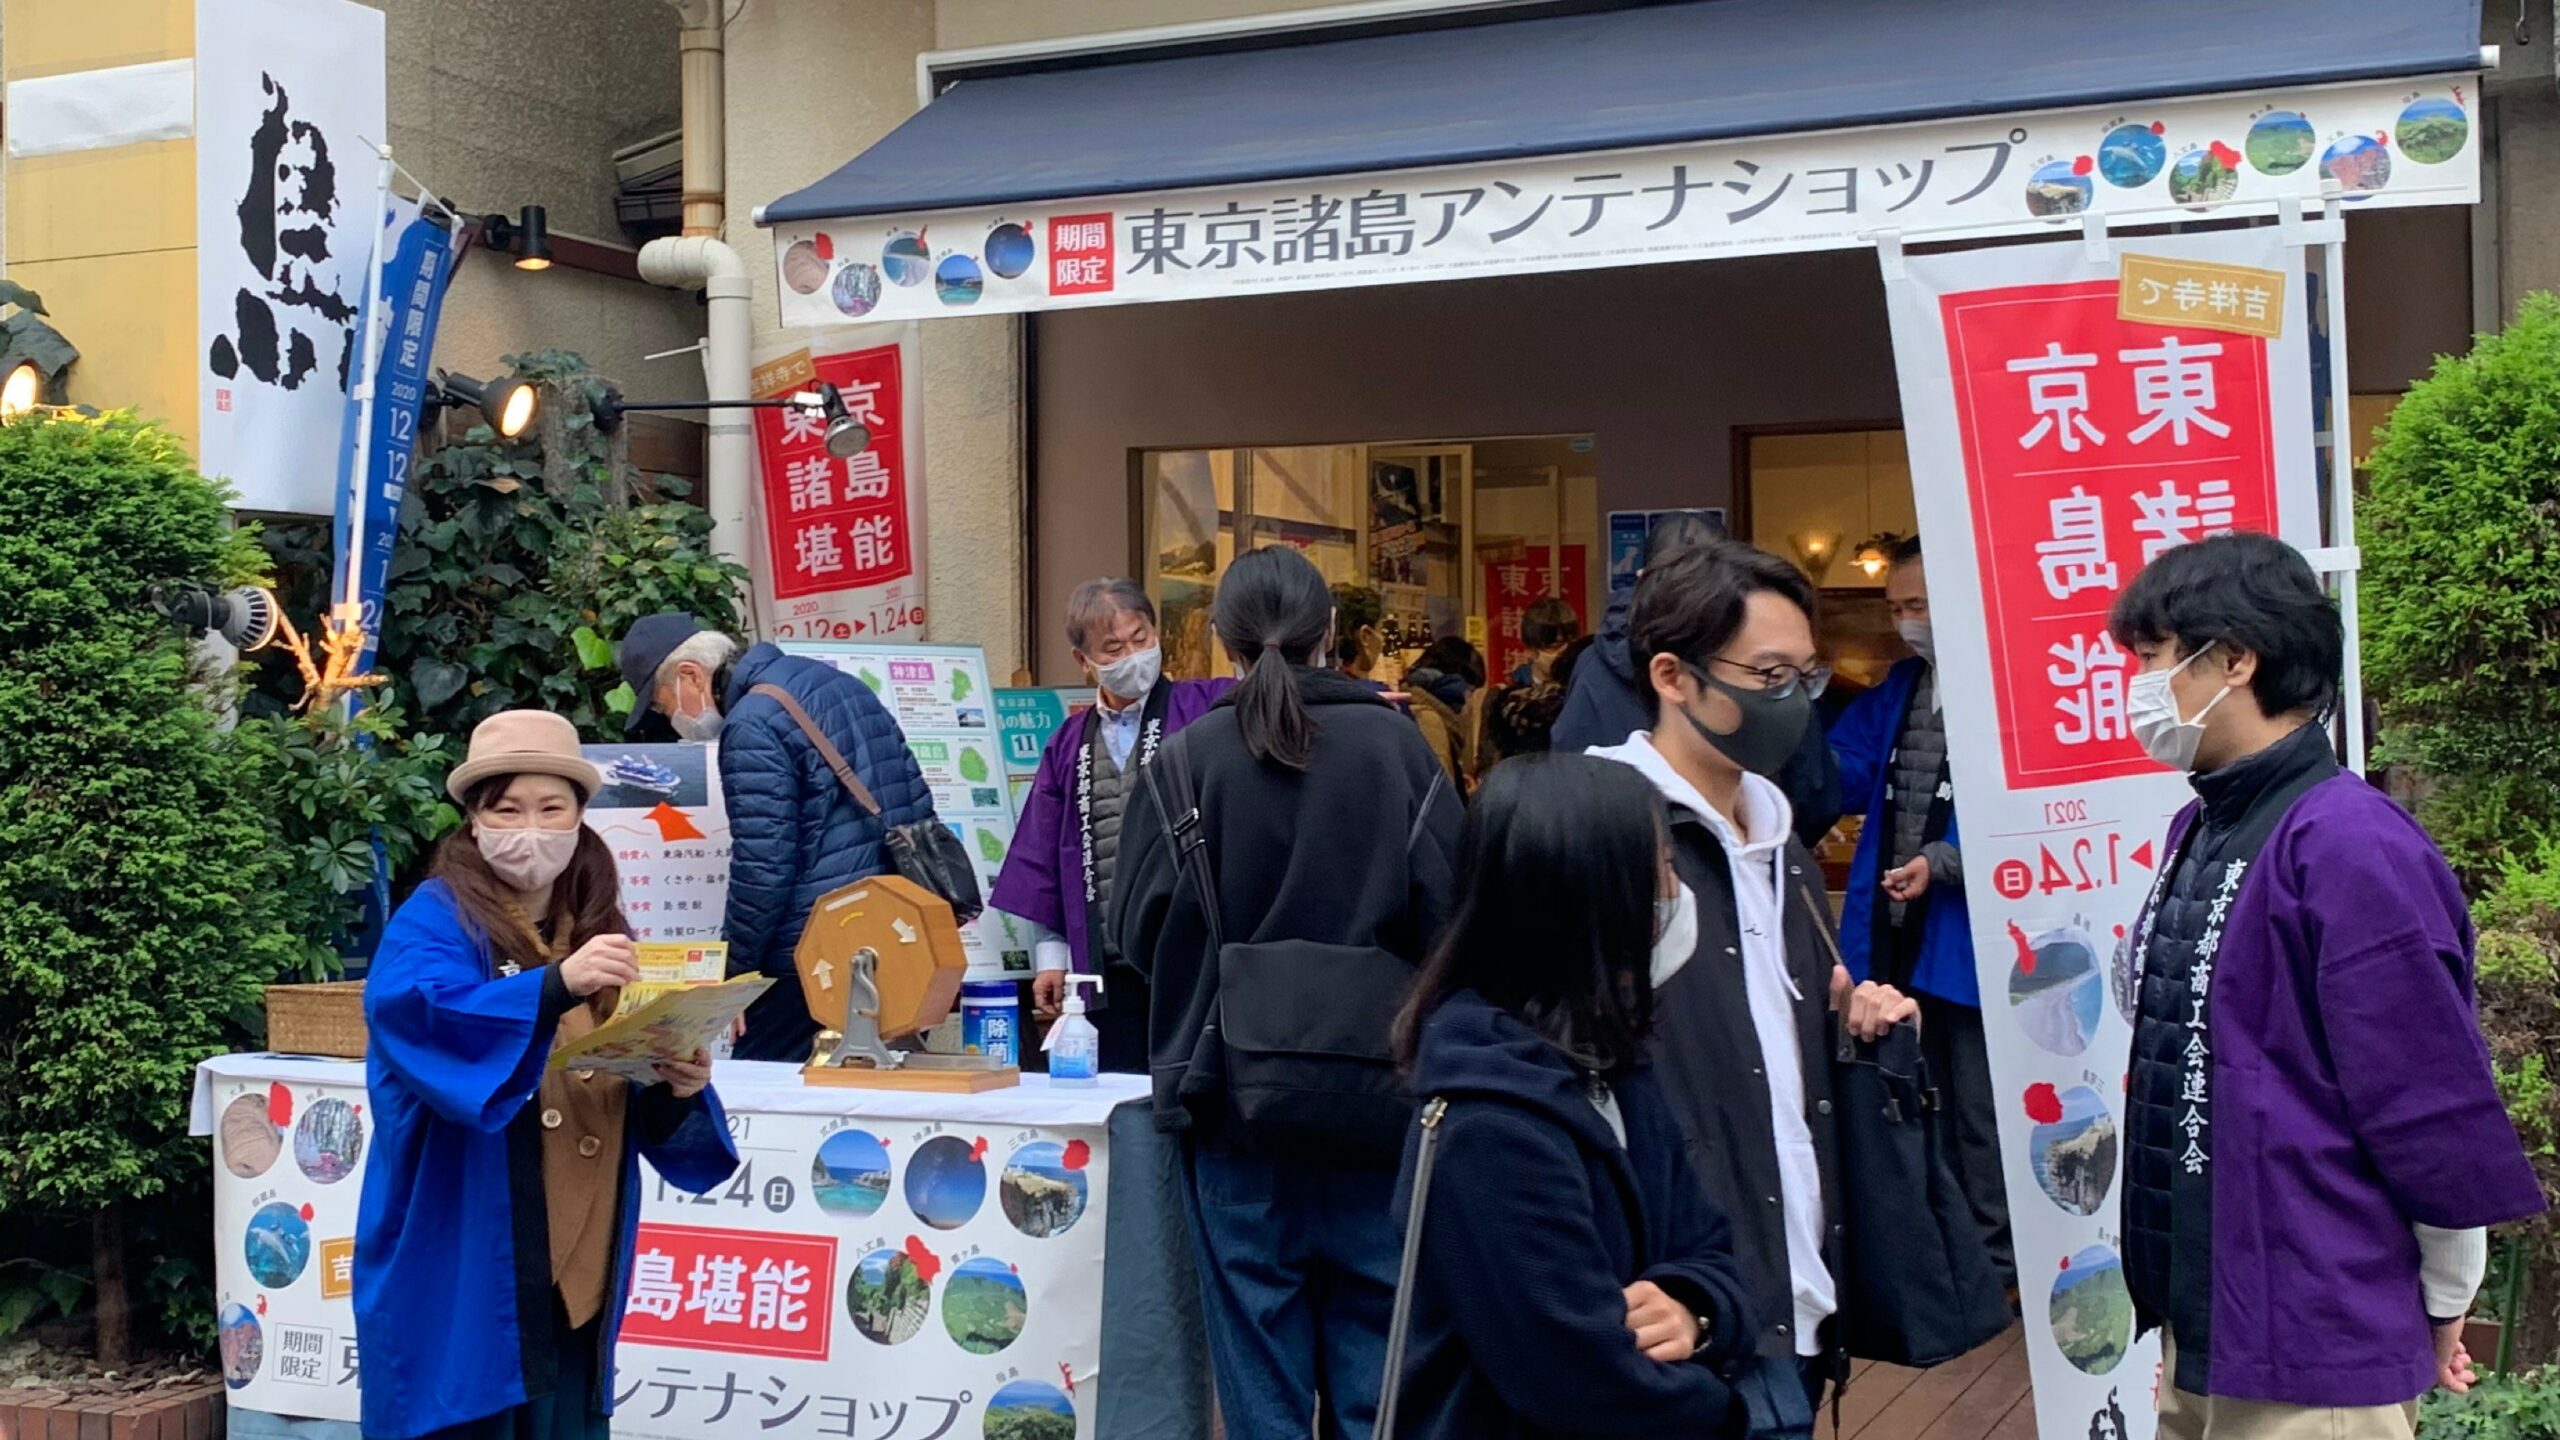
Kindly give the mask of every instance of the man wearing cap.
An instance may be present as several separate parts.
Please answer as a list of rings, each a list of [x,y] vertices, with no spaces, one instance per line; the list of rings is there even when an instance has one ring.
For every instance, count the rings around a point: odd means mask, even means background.
[[[886,829],[933,818],[932,796],[894,718],[863,682],[816,660],[786,654],[769,642],[743,650],[734,638],[705,628],[691,615],[669,612],[645,617],[631,625],[618,650],[619,668],[635,695],[630,737],[720,741],[719,764],[731,835],[730,881],[724,926],[732,974],[761,973],[782,980],[751,1007],[734,1053],[742,1059],[806,1061],[819,1027],[808,1015],[793,961],[812,904],[836,888],[887,870]],[[844,758],[880,807],[875,819],[841,785],[802,723],[804,718]]]

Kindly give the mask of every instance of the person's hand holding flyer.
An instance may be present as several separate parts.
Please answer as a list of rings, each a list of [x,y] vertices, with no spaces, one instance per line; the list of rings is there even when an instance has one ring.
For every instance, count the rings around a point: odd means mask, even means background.
[[[749,975],[719,983],[677,986],[616,1017],[590,1034],[555,1049],[548,1064],[554,1069],[593,1070],[620,1075],[642,1085],[661,1082],[660,1064],[695,1062],[773,982],[772,977]]]

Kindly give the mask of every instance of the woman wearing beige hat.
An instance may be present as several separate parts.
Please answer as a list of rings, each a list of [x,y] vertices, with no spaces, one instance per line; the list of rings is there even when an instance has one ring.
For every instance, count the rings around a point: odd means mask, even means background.
[[[448,786],[467,823],[438,847],[430,877],[391,919],[367,979],[368,1077],[375,1132],[358,1221],[354,1282],[365,1436],[380,1440],[427,1436],[493,1440],[603,1440],[612,1403],[612,1353],[631,1278],[640,1155],[669,1182],[697,1194],[729,1178],[737,1162],[704,1056],[658,1067],[659,1082],[641,1086],[609,1074],[547,1070],[553,1044],[592,1031],[638,974],[610,847],[582,823],[585,806],[602,783],[564,717],[514,710],[484,720]]]

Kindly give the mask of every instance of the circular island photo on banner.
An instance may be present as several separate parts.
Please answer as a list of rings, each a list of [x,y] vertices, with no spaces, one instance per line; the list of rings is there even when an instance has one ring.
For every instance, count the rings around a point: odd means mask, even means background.
[[[945,1326],[954,1341],[972,1354],[989,1355],[1001,1352],[1019,1338],[1027,1321],[1027,1290],[1013,1266],[1001,1260],[982,1256],[962,1263],[945,1283],[942,1310]]]
[[[984,1440],[1073,1440],[1078,1433],[1075,1409],[1069,1397],[1054,1386],[1031,1380],[1016,1380],[996,1392],[989,1403],[982,1429]]]
[[[2119,1254],[2105,1245],[2087,1247],[2063,1261],[2051,1293],[2048,1318],[2055,1343],[2072,1366],[2095,1376],[2115,1371],[2132,1345],[2134,1312]]]
[[[1033,1141],[1016,1148],[1001,1175],[1000,1203],[1008,1222],[1024,1235],[1037,1239],[1060,1235],[1073,1227],[1087,1208],[1088,1184],[1083,1162],[1090,1155],[1087,1142],[1079,1140],[1064,1144],[1054,1141]]]
[[[931,1281],[914,1257],[902,1251],[884,1248],[869,1253],[855,1264],[847,1286],[847,1311],[856,1330],[866,1338],[881,1345],[898,1345],[914,1337],[922,1328],[931,1304]]]
[[[219,1127],[220,1150],[226,1171],[241,1179],[256,1179],[272,1167],[282,1152],[284,1131],[272,1118],[273,1101],[269,1095],[254,1092],[241,1094],[224,1108]]]
[[[225,1384],[233,1389],[243,1388],[257,1377],[263,1359],[263,1333],[258,1317],[246,1306],[235,1302],[222,1307],[218,1320],[219,1347]]]
[[[2079,925],[2057,927],[2029,936],[2014,920],[2006,926],[2015,951],[2008,986],[2012,1015],[2026,1034],[2041,1048],[2064,1058],[2077,1057],[2088,1049],[2103,1014],[2105,987],[2093,938]]]
[[[927,1140],[909,1162],[904,1184],[908,1205],[923,1223],[940,1230],[956,1230],[974,1218],[986,1197],[987,1177],[982,1158],[984,1144],[946,1135]]]
[[[2025,1110],[2034,1127],[2030,1133],[2030,1164],[2040,1189],[2063,1211],[2080,1217],[2096,1214],[2112,1187],[2118,1164],[2119,1139],[2111,1114],[2095,1087],[2080,1085],[2058,1092],[2054,1085],[2038,1083],[2027,1088]]]
[[[877,1135],[858,1129],[848,1129],[825,1137],[811,1162],[811,1191],[821,1207],[832,1213],[862,1217],[877,1213],[885,1202],[891,1183],[891,1161],[885,1144]]]
[[[244,1238],[245,1259],[252,1277],[261,1285],[270,1289],[283,1289],[299,1278],[308,1263],[311,1249],[311,1229],[304,1215],[293,1205],[279,1200],[260,1207],[249,1221]]]
[[[363,1120],[357,1107],[348,1100],[332,1097],[317,1101],[306,1109],[296,1125],[294,1151],[297,1164],[308,1178],[319,1184],[336,1184],[354,1173],[361,1161],[366,1140]]]

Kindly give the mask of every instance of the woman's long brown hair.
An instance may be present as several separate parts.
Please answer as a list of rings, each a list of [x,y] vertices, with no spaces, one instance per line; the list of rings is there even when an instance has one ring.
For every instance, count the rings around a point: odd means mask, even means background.
[[[610,845],[584,824],[582,800],[580,838],[571,863],[554,884],[549,919],[554,941],[550,953],[542,945],[534,925],[516,909],[510,888],[494,873],[481,853],[470,824],[456,830],[440,842],[430,868],[431,877],[443,880],[453,893],[468,930],[489,942],[495,960],[512,962],[524,969],[539,968],[554,954],[564,957],[600,934],[628,934],[628,926],[619,906],[618,872]],[[465,813],[475,816],[498,799],[519,776],[510,774],[489,777],[474,785],[465,795]]]

